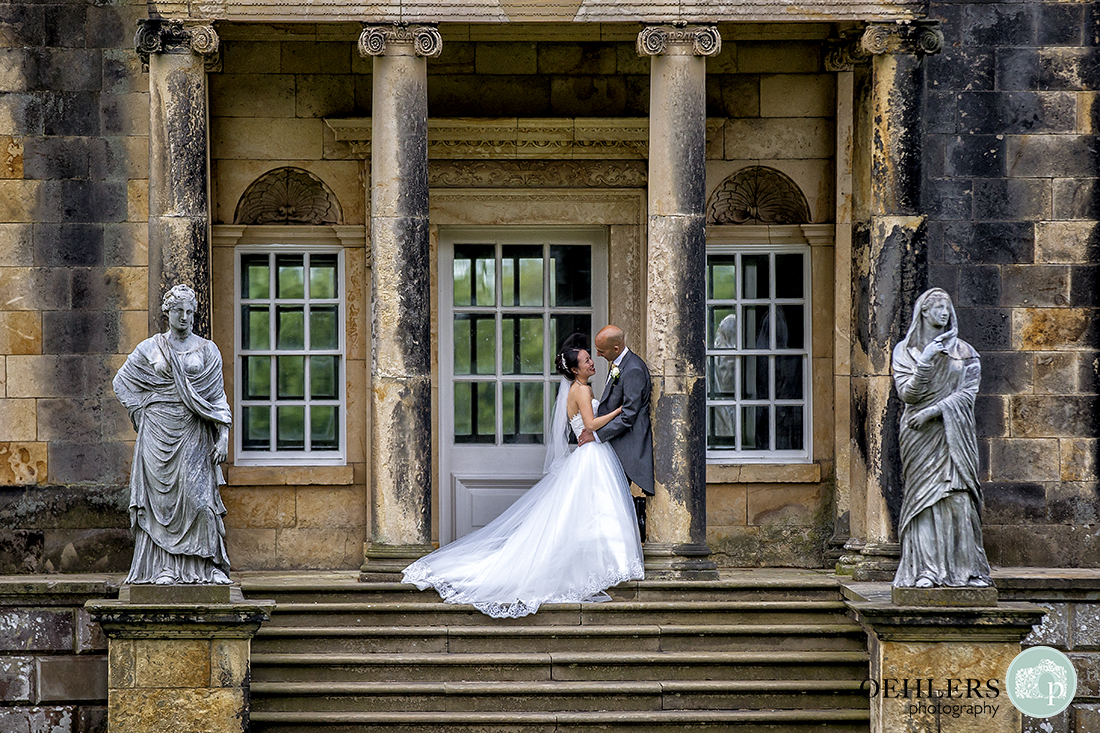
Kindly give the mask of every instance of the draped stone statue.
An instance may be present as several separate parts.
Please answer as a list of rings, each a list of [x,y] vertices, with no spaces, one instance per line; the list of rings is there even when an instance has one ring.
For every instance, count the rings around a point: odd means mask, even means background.
[[[900,450],[903,469],[904,493],[898,530],[901,546],[901,562],[893,583],[897,587],[984,587],[992,585],[989,565],[984,551],[981,527],[982,495],[978,480],[978,456],[974,410],[981,375],[980,356],[969,344],[958,338],[958,323],[951,300],[944,290],[932,287],[917,298],[909,331],[893,350],[892,369],[895,386],[904,406],[900,427]]]
[[[168,314],[169,329],[140,343],[116,375],[112,385],[119,400],[127,408],[137,434],[131,471],[129,511],[136,549],[126,583],[185,584],[230,584],[223,518],[226,512],[217,488],[224,482],[219,464],[227,458],[231,412],[224,392],[221,355],[214,343],[191,332],[198,299],[191,287],[178,284],[165,295],[161,310]]]

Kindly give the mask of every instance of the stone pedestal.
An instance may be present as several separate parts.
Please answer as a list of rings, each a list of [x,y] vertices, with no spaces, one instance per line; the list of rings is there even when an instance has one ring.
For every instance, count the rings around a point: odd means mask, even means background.
[[[704,296],[698,277],[705,268],[705,160],[706,130],[705,87],[706,56],[716,55],[721,50],[721,38],[713,26],[680,28],[651,25],[638,34],[638,55],[651,56],[650,140],[649,145],[648,290],[650,295],[647,354],[653,381],[652,415],[656,494],[649,502],[646,552],[646,577],[718,577],[706,543],[706,494],[705,339],[700,335],[706,321]]]
[[[137,51],[149,70],[150,106],[149,164],[149,329],[152,334],[162,330],[161,302],[165,292],[177,283],[187,283],[197,292],[199,308],[195,315],[194,332],[206,338],[211,338],[209,179],[208,143],[209,125],[206,68],[217,58],[219,39],[212,26],[185,26],[182,22],[151,19],[140,21],[135,41]]]
[[[427,106],[427,57],[439,56],[443,43],[434,26],[397,26],[365,27],[359,41],[360,54],[373,57],[373,93],[371,173],[372,335],[371,534],[361,578],[365,580],[397,580],[406,564],[431,550],[431,395],[430,264],[428,218]]]
[[[857,105],[854,139],[865,155],[854,154],[855,169],[852,294],[854,300],[850,386],[854,449],[852,455],[853,494],[852,535],[860,556],[842,558],[857,580],[887,580],[893,577],[900,553],[894,526],[901,502],[902,483],[897,431],[902,407],[894,392],[890,369],[891,350],[902,336],[916,298],[927,288],[926,226],[921,206],[922,159],[921,144],[925,56],[941,50],[943,35],[933,24],[870,24],[851,57],[870,58],[870,69],[856,69],[853,87]]]
[[[869,582],[844,589],[858,622],[868,631],[870,657],[871,733],[912,733],[916,731],[937,731],[941,733],[1019,733],[1022,718],[1007,696],[1004,677],[1012,660],[1021,650],[1021,641],[1043,618],[1044,609],[1028,603],[1004,603],[983,607],[897,606],[890,601],[890,585]]]
[[[203,597],[208,589],[229,591],[228,586],[144,586],[138,591],[145,601],[132,603],[130,589],[124,585],[118,601],[88,601],[86,608],[108,637],[108,722],[110,733],[147,733],[151,731],[205,731],[209,733],[245,733],[249,728],[250,640],[274,608],[274,601],[245,601],[237,589],[222,602],[189,601],[190,596]]]

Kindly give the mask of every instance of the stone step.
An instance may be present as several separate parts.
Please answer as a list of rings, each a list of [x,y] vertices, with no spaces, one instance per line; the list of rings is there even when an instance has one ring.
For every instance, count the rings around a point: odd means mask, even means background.
[[[840,651],[766,652],[562,652],[519,654],[488,653],[452,654],[252,654],[252,681],[257,682],[448,681],[652,680],[779,679],[793,680],[838,679],[860,680],[866,677],[869,656],[864,652]]]
[[[388,711],[489,712],[505,710],[545,711],[707,710],[855,709],[868,708],[868,699],[857,680],[718,680],[695,681],[623,681],[609,685],[606,681],[494,682],[431,682],[409,683],[373,682],[322,683],[310,682],[290,683],[254,682],[251,687],[253,712],[285,711],[348,712]]]
[[[357,733],[361,731],[383,731],[427,733],[483,733],[490,730],[553,733],[590,730],[615,731],[731,731],[744,733],[866,733],[869,722],[868,710],[766,710],[646,711],[581,712],[256,712],[251,715],[252,731],[279,731],[283,733],[315,733],[322,727],[328,733]]]
[[[599,603],[545,604],[536,614],[516,619],[492,619],[494,626],[567,626],[587,624],[722,624],[726,625],[767,623],[792,624],[849,623],[845,604],[838,600],[823,601],[614,601]],[[271,626],[459,626],[485,625],[490,619],[469,605],[426,602],[351,603],[347,602],[302,603],[279,603],[272,616]]]
[[[607,591],[614,599],[627,601],[689,601],[720,600],[735,601],[836,600],[839,596],[839,585],[830,577],[807,573],[781,577],[758,577],[748,574],[743,577],[708,581],[653,580],[624,583]],[[248,598],[272,599],[282,603],[333,602],[357,603],[378,602],[441,602],[437,594],[432,590],[421,591],[408,584],[378,582],[360,583],[350,579],[304,582],[298,577],[292,583],[283,578],[269,578],[250,576],[242,579],[242,589]]]
[[[348,654],[409,652],[440,653],[593,651],[614,651],[623,649],[652,652],[666,651],[837,650],[861,651],[866,648],[866,633],[855,623],[822,624],[658,625],[503,626],[263,626],[252,642],[252,653],[329,653]]]

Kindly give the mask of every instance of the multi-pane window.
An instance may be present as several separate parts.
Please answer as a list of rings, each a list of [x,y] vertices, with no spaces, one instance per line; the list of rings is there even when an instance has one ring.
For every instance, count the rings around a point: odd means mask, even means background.
[[[767,248],[719,246],[708,248],[706,274],[707,343],[707,449],[709,458],[741,460],[803,460],[809,457],[810,312],[808,295],[809,247]]]
[[[552,364],[560,342],[574,332],[592,333],[592,249],[589,245],[545,244],[455,244],[453,262],[453,417],[455,443],[517,444],[543,442],[544,420],[555,394],[547,386],[557,378]]]
[[[343,280],[342,254],[339,250],[302,248],[257,250],[239,247],[237,254],[237,334],[235,375],[236,429],[236,458],[238,463],[271,464],[343,464],[345,455],[345,407]]]

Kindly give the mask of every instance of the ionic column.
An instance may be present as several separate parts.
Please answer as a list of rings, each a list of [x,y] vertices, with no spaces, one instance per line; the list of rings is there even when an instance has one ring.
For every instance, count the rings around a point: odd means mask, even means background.
[[[859,579],[892,579],[900,553],[895,530],[903,490],[897,432],[902,406],[893,389],[890,367],[892,347],[903,337],[916,297],[927,288],[926,222],[921,207],[924,56],[941,50],[944,36],[933,24],[870,24],[861,38],[862,51],[871,57],[869,86],[862,116],[857,113],[857,139],[869,148],[868,170],[860,171],[866,213],[862,225],[856,223],[852,288],[854,304],[851,387],[851,419],[854,426],[853,475],[860,476],[864,492],[858,533],[855,520],[849,549],[858,550],[861,556],[853,571]]]
[[[373,57],[373,89],[371,183],[372,386],[371,535],[361,580],[392,580],[410,561],[431,551],[431,401],[430,264],[429,260],[426,59],[440,54],[443,42],[435,27],[394,25],[364,28],[359,40],[360,55]]]
[[[195,318],[195,332],[210,338],[210,251],[207,65],[216,62],[219,40],[212,26],[205,25],[185,26],[181,21],[140,20],[135,39],[137,52],[149,70],[150,109],[149,160],[149,318],[150,333],[162,330],[161,300],[167,289],[180,282],[190,284],[198,295],[199,308]]]
[[[648,541],[645,548],[647,577],[718,577],[706,544],[705,377],[705,300],[699,281],[705,270],[705,146],[706,140],[705,57],[718,54],[722,41],[715,27],[673,27],[653,26],[645,28],[637,38],[638,55],[651,57],[649,159],[648,276],[649,305],[647,355],[653,379],[652,415],[656,492],[648,510]]]

